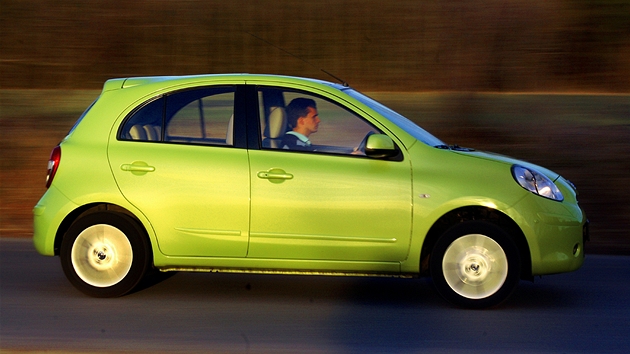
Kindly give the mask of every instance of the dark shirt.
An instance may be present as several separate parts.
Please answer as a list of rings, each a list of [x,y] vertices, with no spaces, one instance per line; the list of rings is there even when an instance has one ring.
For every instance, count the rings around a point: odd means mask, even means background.
[[[295,150],[308,151],[312,151],[314,150],[310,142],[307,138],[300,134],[304,138],[308,140],[304,141],[297,136],[298,133],[289,132],[283,136],[280,146],[284,149]]]

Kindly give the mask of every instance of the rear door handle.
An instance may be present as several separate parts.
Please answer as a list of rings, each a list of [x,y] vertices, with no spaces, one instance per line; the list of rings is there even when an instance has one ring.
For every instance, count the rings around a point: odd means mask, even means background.
[[[136,161],[131,164],[125,164],[121,165],[121,170],[131,172],[135,174],[143,174],[149,172],[154,172],[156,167],[150,166],[146,163],[141,161]]]

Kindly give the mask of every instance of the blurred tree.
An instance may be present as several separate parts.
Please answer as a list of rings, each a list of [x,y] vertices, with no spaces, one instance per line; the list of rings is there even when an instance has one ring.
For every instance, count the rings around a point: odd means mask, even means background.
[[[630,24],[630,0],[484,0],[472,2],[463,0],[323,0],[249,1],[194,0],[184,1],[162,0],[94,0],[90,2],[66,0],[0,0],[0,87],[9,88],[99,88],[108,77],[233,72],[269,73],[330,78],[317,69],[323,68],[364,90],[533,91],[564,91],[585,90],[630,92]]]
[[[566,27],[558,31],[558,47],[552,64],[554,73],[562,79],[569,81],[570,85],[579,88],[595,87],[611,91],[627,90],[628,75],[621,74],[629,68],[620,67],[619,57],[621,48],[629,46],[630,30],[630,2],[622,0],[569,0],[569,7],[570,21]]]

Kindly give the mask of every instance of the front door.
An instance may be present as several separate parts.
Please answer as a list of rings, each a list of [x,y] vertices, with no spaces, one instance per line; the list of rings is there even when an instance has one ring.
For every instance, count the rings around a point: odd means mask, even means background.
[[[282,92],[286,117],[289,131],[296,122],[290,115],[296,110],[289,106],[294,98],[306,98],[314,100],[319,117],[319,126],[309,128],[315,131],[309,136],[313,151],[293,151],[281,145],[250,151],[251,179],[251,225],[248,257],[282,259],[373,262],[399,262],[407,257],[411,231],[411,172],[408,160],[396,161],[371,159],[355,149],[367,133],[380,131],[359,116],[329,100],[298,91]],[[260,98],[261,132],[269,131],[269,116],[278,109],[279,101],[276,96],[271,109],[262,101],[266,94]]]

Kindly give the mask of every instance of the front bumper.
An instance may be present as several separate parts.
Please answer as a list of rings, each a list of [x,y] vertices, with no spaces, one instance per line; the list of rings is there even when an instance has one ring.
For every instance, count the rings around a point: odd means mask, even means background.
[[[532,275],[539,275],[560,273],[573,271],[579,269],[584,261],[584,245],[589,236],[589,223],[583,211],[576,202],[568,201],[559,202],[546,199],[532,194],[528,196],[515,205],[511,211],[516,213],[512,217],[518,223],[526,238],[530,250],[532,270]]]

